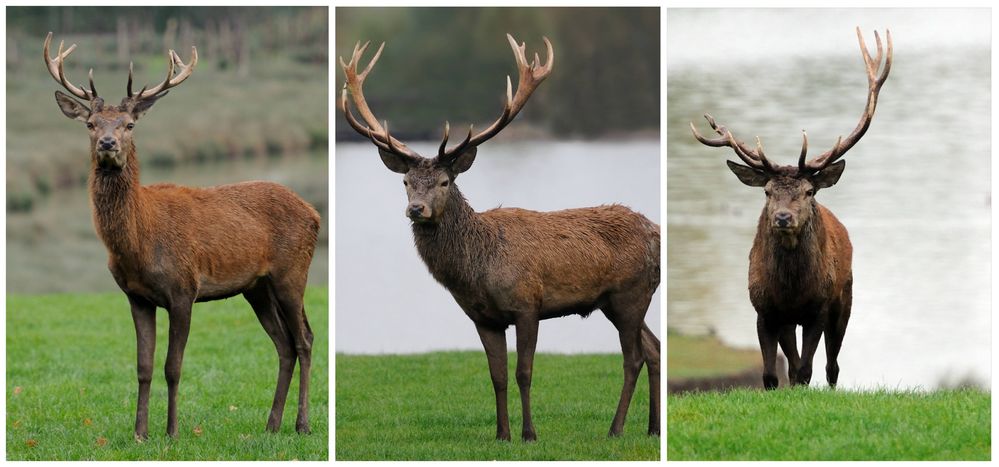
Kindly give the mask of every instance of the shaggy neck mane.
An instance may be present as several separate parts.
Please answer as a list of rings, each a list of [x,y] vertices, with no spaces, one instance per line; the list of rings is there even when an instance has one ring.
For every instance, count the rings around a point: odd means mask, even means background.
[[[816,205],[812,204],[810,220],[799,231],[795,239],[789,239],[772,228],[765,210],[760,219],[758,231],[764,234],[762,240],[765,262],[765,270],[776,291],[801,290],[820,284],[821,265],[816,263],[820,260],[823,245],[820,244],[823,225]]]
[[[98,157],[95,149],[91,148],[91,172],[89,178],[89,186],[93,211],[93,221],[98,234],[110,252],[120,255],[126,255],[137,252],[137,246],[134,240],[139,238],[139,211],[140,197],[139,190],[140,184],[138,163],[135,156],[134,144],[130,142],[121,149],[125,152],[125,166],[121,169],[102,169],[97,163]]]
[[[477,275],[484,270],[480,265],[492,255],[498,234],[485,223],[466,201],[455,184],[451,190],[444,209],[436,223],[413,223],[412,227],[417,250],[435,279],[442,284],[461,284],[471,287],[478,279]]]

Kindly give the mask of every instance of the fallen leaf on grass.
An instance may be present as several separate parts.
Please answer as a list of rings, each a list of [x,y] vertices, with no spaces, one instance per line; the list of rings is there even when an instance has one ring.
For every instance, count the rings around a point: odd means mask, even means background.
[[[250,439],[250,435],[248,434],[239,434],[238,437],[242,440],[246,440]]]
[[[200,437],[203,433],[203,431],[200,425],[198,425],[194,427],[193,431],[194,435]]]
[[[13,421],[12,426],[14,428],[18,428],[20,427],[22,423],[20,419]]]
[[[83,420],[83,424],[86,426],[90,426],[92,425],[92,421],[90,418],[86,418]]]
[[[15,396],[20,394],[23,390],[23,388],[19,386],[15,386],[13,390],[13,393]]]
[[[239,408],[233,405],[231,405],[227,408],[229,408],[229,411],[234,411],[238,409]]]
[[[106,445],[108,441],[108,439],[102,436],[101,436],[96,439],[96,442],[97,446],[102,447]]]
[[[36,446],[37,446],[38,443],[37,440],[33,439],[27,439],[25,443],[28,447],[32,448]]]

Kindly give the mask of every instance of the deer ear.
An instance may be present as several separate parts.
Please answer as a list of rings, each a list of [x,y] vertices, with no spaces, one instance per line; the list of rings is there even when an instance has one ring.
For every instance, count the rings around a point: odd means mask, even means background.
[[[477,147],[472,147],[467,149],[457,156],[451,164],[449,169],[455,174],[459,174],[468,170],[474,162],[477,151]]]
[[[840,161],[830,165],[813,176],[812,181],[816,188],[827,188],[831,187],[837,183],[845,168],[845,160]]]
[[[159,99],[166,96],[169,92],[165,92],[157,96],[153,96],[139,100],[131,104],[131,106],[128,110],[134,120],[139,120],[155,103]],[[127,107],[128,103],[125,104]]]
[[[91,112],[87,107],[68,95],[59,91],[55,91],[55,98],[62,112],[69,118],[83,122],[87,121],[91,113]]]
[[[402,174],[406,174],[410,170],[410,166],[408,160],[402,156],[380,149],[378,151],[383,164],[391,171]]]
[[[766,185],[769,180],[769,176],[765,173],[747,166],[742,165],[726,160],[727,165],[743,184],[753,187],[762,187]]]

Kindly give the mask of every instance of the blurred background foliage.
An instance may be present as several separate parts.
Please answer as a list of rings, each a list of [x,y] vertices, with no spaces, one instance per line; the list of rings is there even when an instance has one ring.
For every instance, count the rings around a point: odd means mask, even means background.
[[[194,44],[200,57],[193,76],[161,101],[136,124],[135,136],[144,184],[164,181],[187,185],[206,186],[252,179],[268,179],[287,185],[316,207],[325,221],[310,280],[325,284],[328,205],[328,9],[324,7],[8,7],[6,53],[7,89],[6,199],[7,211],[8,291],[31,292],[117,289],[105,268],[106,253],[91,227],[86,181],[90,165],[87,132],[81,123],[62,116],[52,94],[61,88],[48,73],[41,58],[45,34],[53,32],[52,55],[61,41],[79,46],[65,61],[66,76],[80,87],[92,67],[99,96],[116,105],[124,95],[129,63],[134,62],[136,87],[163,81],[167,66],[166,51],[173,48],[187,62]]]
[[[365,96],[376,116],[389,121],[393,135],[404,139],[439,140],[445,118],[458,129],[473,122],[479,129],[499,116],[505,89],[505,76],[509,74],[516,87],[515,60],[504,34],[510,33],[520,42],[526,42],[529,61],[535,51],[544,59],[543,35],[549,37],[555,49],[555,69],[505,134],[526,134],[533,137],[592,138],[631,136],[637,133],[658,138],[660,98],[659,8],[336,8],[336,55],[348,61],[355,42],[372,41],[361,63],[365,67],[381,42],[386,43],[382,56],[365,84]],[[339,117],[335,119],[338,138],[354,140],[362,138]],[[336,81],[338,92],[343,83],[342,71],[337,69]],[[447,34],[427,32],[447,30]]]

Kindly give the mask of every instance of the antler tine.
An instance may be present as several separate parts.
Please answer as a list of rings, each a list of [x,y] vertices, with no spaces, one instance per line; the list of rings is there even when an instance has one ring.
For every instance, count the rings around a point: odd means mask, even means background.
[[[180,84],[190,77],[193,72],[198,61],[198,55],[196,47],[192,45],[190,58],[188,64],[185,64],[177,53],[173,50],[168,50],[167,54],[168,64],[166,78],[159,84],[132,96],[134,99],[141,100],[160,95],[170,89]],[[180,68],[178,73],[176,67]],[[131,74],[131,65],[130,67],[130,76]]]
[[[129,71],[127,83],[127,97],[131,99],[134,95],[132,91],[133,79],[133,64],[134,63],[130,62],[129,67]]]
[[[542,66],[539,55],[535,52],[534,61],[529,64],[526,57],[526,42],[518,44],[511,34],[507,34],[507,39],[513,52],[518,69],[518,85],[514,94],[510,77],[507,75],[507,86],[506,99],[500,117],[482,131],[468,137],[466,142],[445,151],[440,157],[452,158],[458,155],[469,146],[477,146],[496,135],[516,117],[536,89],[552,71],[554,62],[554,49],[548,37],[542,37],[547,53],[545,62]]]
[[[66,78],[64,68],[64,60],[76,49],[77,45],[73,44],[68,48],[64,50],[64,42],[60,41],[59,47],[55,58],[50,57],[50,49],[53,33],[49,31],[43,45],[43,56],[47,69],[52,77],[74,96],[90,101],[97,97],[96,92],[91,82],[91,92],[80,88],[74,85]]]
[[[91,67],[88,74],[90,91],[92,96],[97,96],[98,94],[95,88],[93,74],[93,70]]]
[[[808,145],[807,134],[804,128],[802,131],[803,141],[801,150],[798,162],[799,172],[802,173],[806,172],[807,168],[806,161],[806,157]]]
[[[871,58],[859,26],[856,30],[868,80],[868,87],[867,100],[864,111],[857,126],[846,138],[841,137],[834,148],[805,163],[805,167],[808,171],[815,172],[822,170],[838,160],[862,138],[871,124],[875,112],[880,90],[889,75],[893,58],[893,48],[890,30],[886,30],[887,51],[884,55],[884,64],[881,63],[883,49],[879,34],[875,30],[875,40],[877,48],[877,58]]]

